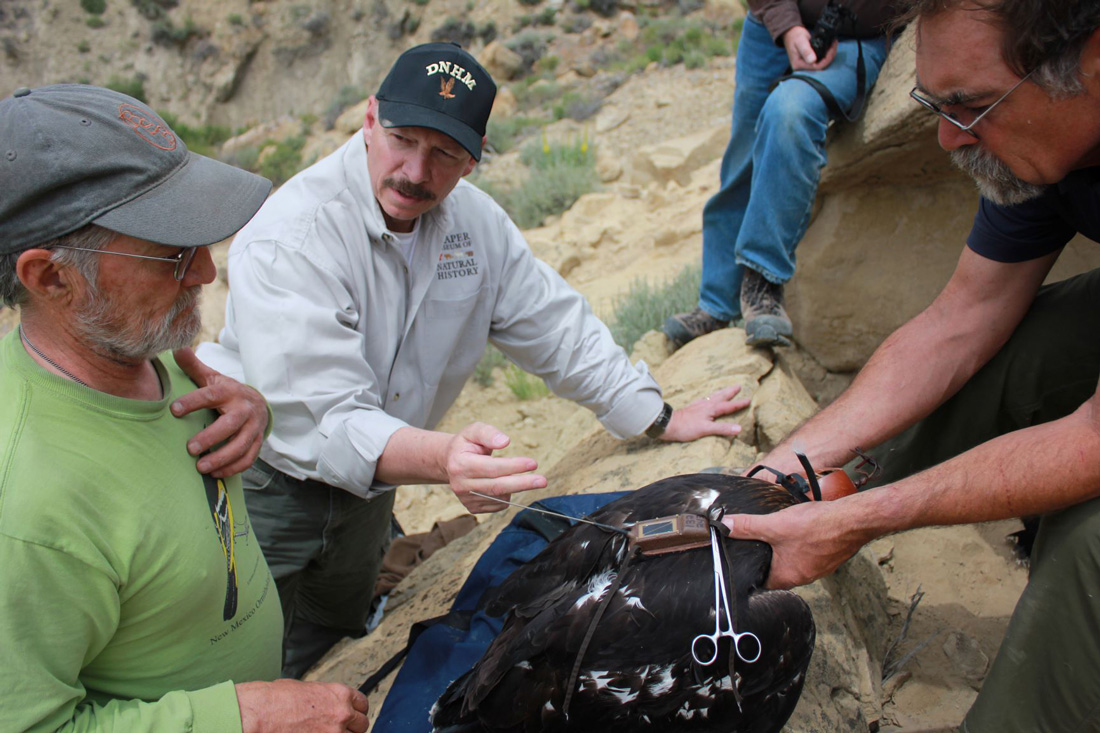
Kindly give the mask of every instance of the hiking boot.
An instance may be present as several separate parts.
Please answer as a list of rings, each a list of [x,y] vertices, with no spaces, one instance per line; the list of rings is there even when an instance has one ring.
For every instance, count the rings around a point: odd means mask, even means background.
[[[692,312],[677,314],[669,317],[664,324],[663,331],[676,350],[690,341],[711,332],[728,326],[729,322],[717,319],[697,307]]]
[[[743,277],[740,298],[742,313],[745,320],[746,343],[755,346],[791,346],[790,338],[793,334],[792,324],[783,306],[783,286],[766,280],[761,274],[746,267]]]

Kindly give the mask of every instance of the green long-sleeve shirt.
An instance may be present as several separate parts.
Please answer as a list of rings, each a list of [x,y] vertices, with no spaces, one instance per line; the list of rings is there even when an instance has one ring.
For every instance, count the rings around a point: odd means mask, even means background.
[[[282,616],[275,586],[250,526],[238,478],[220,482],[198,474],[186,442],[215,416],[204,411],[178,420],[168,411],[172,400],[195,387],[169,357],[155,363],[167,396],[156,403],[123,399],[89,389],[44,370],[27,355],[14,332],[0,343],[0,731],[179,731],[220,733],[241,730],[233,682],[274,679],[279,674]]]

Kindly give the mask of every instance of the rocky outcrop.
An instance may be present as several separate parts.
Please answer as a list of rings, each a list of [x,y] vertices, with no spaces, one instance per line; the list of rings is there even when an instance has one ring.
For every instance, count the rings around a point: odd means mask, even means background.
[[[911,101],[907,93],[915,85],[914,32],[910,27],[895,42],[863,116],[854,124],[840,126],[828,149],[829,162],[824,170],[815,217],[797,251],[797,271],[788,289],[788,306],[800,344],[831,371],[850,371],[859,368],[886,336],[929,304],[950,277],[972,223],[979,195],[970,179],[952,167],[946,153],[937,146],[936,118]],[[1060,258],[1048,280],[1057,280],[1100,265],[1100,247],[1075,239]]]
[[[0,5],[0,97],[19,87],[61,82],[80,82],[119,87],[145,98],[152,107],[192,124],[214,124],[237,128],[286,115],[323,115],[344,87],[373,91],[396,54],[413,43],[425,41],[449,21],[459,28],[457,18],[483,29],[491,19],[505,26],[523,7],[507,0],[488,0],[467,7],[463,1],[438,0],[430,6],[389,0],[135,0],[5,0]],[[480,49],[481,38],[463,39],[468,48]]]

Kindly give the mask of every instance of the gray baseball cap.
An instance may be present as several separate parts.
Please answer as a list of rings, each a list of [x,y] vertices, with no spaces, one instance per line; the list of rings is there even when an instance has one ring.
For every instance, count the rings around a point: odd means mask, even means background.
[[[92,223],[123,234],[169,246],[194,247],[215,243],[230,237],[253,217],[272,187],[267,179],[189,151],[184,143],[155,112],[136,99],[107,89],[78,84],[63,84],[20,90],[0,103],[0,254],[17,253]]]

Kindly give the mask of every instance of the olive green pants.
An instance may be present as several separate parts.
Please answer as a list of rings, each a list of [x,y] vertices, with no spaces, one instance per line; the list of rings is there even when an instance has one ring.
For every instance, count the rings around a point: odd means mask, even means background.
[[[1032,554],[1029,582],[1011,618],[1004,641],[979,694],[960,729],[966,733],[1075,733],[1100,730],[1100,498],[1042,517]],[[874,483],[887,483],[936,464],[1000,434],[1064,417],[1094,395],[1100,375],[1100,270],[1043,288],[1025,319],[1005,347],[954,396],[924,420],[871,452],[883,465],[886,474]],[[1035,445],[1034,460],[1044,466],[1043,445]],[[1056,474],[1066,468],[1049,464],[1049,471]]]
[[[392,537],[393,490],[367,500],[320,482],[294,479],[258,459],[242,476],[247,508],[255,532],[277,586],[284,616],[283,676],[299,678],[334,645],[345,637],[359,638],[365,634],[376,579]]]

